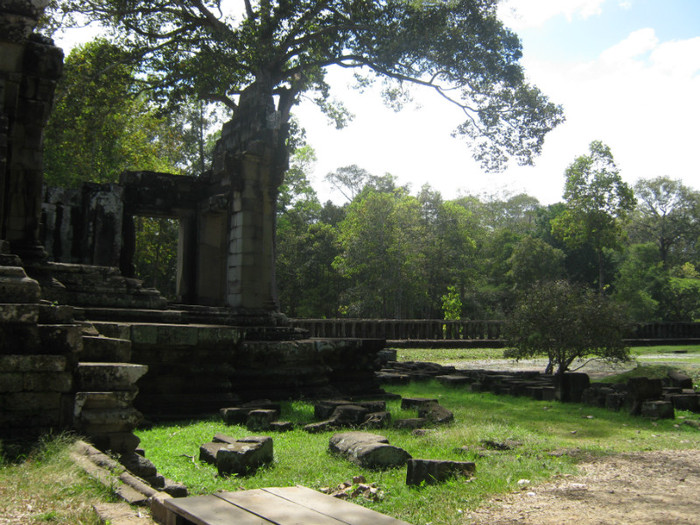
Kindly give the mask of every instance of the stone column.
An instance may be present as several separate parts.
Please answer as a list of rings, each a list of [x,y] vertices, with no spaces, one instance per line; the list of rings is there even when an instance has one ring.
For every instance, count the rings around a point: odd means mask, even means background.
[[[62,50],[54,46],[51,41],[32,33],[39,17],[48,2],[44,0],[21,1],[15,0],[0,4],[0,156],[0,237],[10,242],[11,250],[26,259],[38,259],[45,255],[39,240],[43,178],[42,151],[43,129],[48,119],[52,105],[55,86],[62,72],[63,58]]]
[[[245,152],[240,163],[240,188],[233,191],[231,202],[227,264],[227,289],[226,304],[231,307],[256,311],[273,311],[277,309],[274,275],[274,258],[275,212],[277,189],[271,178],[270,154],[262,144],[258,144],[259,148],[253,148]]]

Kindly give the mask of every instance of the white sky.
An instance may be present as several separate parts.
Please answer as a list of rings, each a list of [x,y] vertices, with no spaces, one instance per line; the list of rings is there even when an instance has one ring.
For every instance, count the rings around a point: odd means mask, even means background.
[[[295,112],[319,158],[311,180],[321,199],[344,200],[322,181],[325,173],[353,163],[378,175],[388,172],[398,177],[399,183],[409,183],[414,194],[426,182],[448,199],[464,194],[511,194],[526,192],[546,204],[561,200],[565,169],[577,156],[587,153],[590,141],[601,140],[609,145],[626,182],[663,175],[684,180],[685,184],[700,190],[700,168],[697,162],[700,115],[700,0],[508,0],[501,5],[501,18],[523,39],[523,62],[530,80],[556,103],[563,105],[567,121],[550,134],[534,167],[514,167],[501,174],[486,174],[476,165],[462,139],[452,139],[451,133],[460,120],[460,112],[430,91],[417,89],[413,95],[419,107],[407,107],[397,114],[383,106],[378,94],[360,94],[348,87],[352,80],[346,71],[330,71],[329,78],[335,98],[343,100],[356,117],[346,129],[338,131],[310,103],[303,103]],[[79,38],[84,41],[95,36],[96,31],[83,30]],[[56,42],[68,50],[75,36]]]

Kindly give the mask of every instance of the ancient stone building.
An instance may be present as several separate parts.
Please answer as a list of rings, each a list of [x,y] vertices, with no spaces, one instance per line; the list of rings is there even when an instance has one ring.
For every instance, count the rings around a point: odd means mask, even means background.
[[[374,377],[375,357],[384,342],[369,340],[307,340],[304,332],[288,327],[276,304],[274,274],[274,216],[279,180],[272,180],[271,173],[281,173],[256,133],[270,134],[274,122],[265,116],[245,130],[225,125],[210,172],[196,178],[144,172],[126,173],[118,185],[86,185],[78,191],[42,190],[42,138],[62,64],[62,51],[32,32],[46,0],[0,0],[0,439],[40,434],[50,429],[77,429],[101,448],[121,452],[132,452],[139,442],[132,432],[144,413],[153,418],[195,416],[216,411],[238,399],[381,393]],[[172,307],[156,290],[146,288],[133,276],[134,216],[176,217],[180,224],[178,293],[181,304]]]

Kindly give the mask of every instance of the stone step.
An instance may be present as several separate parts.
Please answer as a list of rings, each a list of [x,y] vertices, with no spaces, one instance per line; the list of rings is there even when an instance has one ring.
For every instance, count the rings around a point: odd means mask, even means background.
[[[123,363],[131,361],[131,341],[126,339],[122,339],[100,336],[84,336],[82,337],[83,343],[83,350],[80,356],[81,360],[92,362]]]
[[[76,375],[78,384],[78,389],[82,391],[132,391],[136,389],[136,382],[148,371],[148,367],[144,365],[125,363],[80,362],[77,367],[77,371]]]

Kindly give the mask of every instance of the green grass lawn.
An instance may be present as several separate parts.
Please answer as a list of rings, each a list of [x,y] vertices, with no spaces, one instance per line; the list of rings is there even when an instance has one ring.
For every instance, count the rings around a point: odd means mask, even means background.
[[[388,429],[379,432],[387,436],[392,444],[402,447],[415,458],[464,460],[476,462],[476,474],[471,480],[457,479],[440,485],[412,488],[405,486],[406,468],[382,471],[366,470],[327,452],[331,432],[310,435],[301,429],[273,435],[275,455],[273,464],[250,476],[220,478],[214,467],[198,462],[199,447],[220,431],[236,438],[252,434],[242,426],[227,426],[218,419],[164,424],[137,431],[147,455],[166,477],[185,483],[193,494],[271,486],[303,485],[315,489],[334,486],[363,474],[368,483],[376,483],[383,496],[377,501],[353,499],[358,503],[417,525],[463,523],[463,514],[490,497],[518,489],[519,479],[529,479],[535,484],[561,474],[575,473],[577,463],[587,457],[625,452],[700,448],[700,431],[684,422],[700,423],[700,415],[678,412],[675,420],[655,421],[577,404],[538,401],[444,387],[436,382],[387,387],[388,391],[404,396],[439,398],[441,404],[455,413],[455,423],[435,428],[422,437],[405,430]],[[26,456],[0,447],[0,518],[14,519],[16,523],[98,523],[90,509],[93,503],[112,499],[113,494],[85,476],[70,462],[67,452],[68,438],[62,437],[44,442]],[[670,362],[676,367],[690,371],[700,369],[700,347],[634,347],[631,352],[640,366]],[[398,358],[405,360],[421,360],[449,364],[471,360],[501,359],[502,349],[448,349],[444,350],[401,350]],[[301,401],[284,403],[282,417],[300,426],[313,420],[313,405]],[[484,448],[483,441],[515,441],[521,444],[505,452]],[[387,403],[394,418],[414,417],[416,413],[402,411],[397,400]]]
[[[217,420],[156,426],[150,430],[138,432],[147,455],[165,476],[185,483],[193,493],[301,484],[314,489],[334,486],[362,474],[369,483],[376,483],[383,493],[381,501],[355,500],[356,502],[412,523],[458,523],[463,512],[478,505],[490,496],[517,489],[517,480],[528,479],[535,483],[559,474],[575,472],[577,462],[586,457],[632,451],[689,448],[700,448],[700,432],[680,419],[658,422],[581,405],[547,402],[447,388],[435,382],[386,389],[403,396],[434,397],[455,414],[455,423],[436,428],[424,436],[417,436],[406,430],[389,429],[380,431],[392,444],[405,448],[414,458],[476,461],[477,470],[473,480],[458,479],[441,485],[410,489],[405,484],[405,468],[385,471],[364,470],[341,458],[330,455],[327,450],[331,432],[312,434],[299,430],[274,435],[275,463],[251,476],[219,478],[214,467],[198,462],[198,447],[219,431],[237,438],[252,434],[242,426],[228,426]],[[312,421],[313,411],[309,403],[284,403],[282,418],[301,424]],[[483,448],[483,440],[502,442],[509,440],[522,443],[511,450],[500,452]],[[402,412],[398,400],[387,404],[394,417],[416,417],[414,412]],[[678,413],[683,418],[698,420],[698,414]]]
[[[69,456],[69,446],[75,440],[75,436],[61,435],[43,439],[29,451],[21,450],[14,447],[5,448],[0,440],[0,524],[18,524],[97,525],[101,523],[92,508],[93,504],[118,501],[116,495],[109,489],[90,477],[72,462]]]

